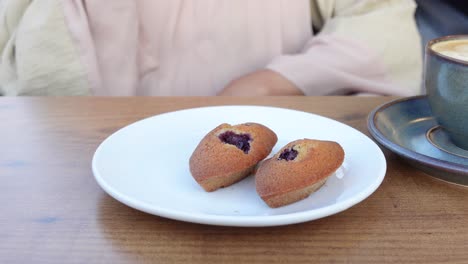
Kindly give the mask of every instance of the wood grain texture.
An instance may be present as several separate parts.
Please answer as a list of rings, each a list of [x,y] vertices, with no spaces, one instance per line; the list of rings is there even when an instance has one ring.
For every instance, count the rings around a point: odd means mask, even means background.
[[[281,227],[259,228],[240,228],[199,225],[170,220],[143,213],[121,204],[102,191],[94,180],[91,170],[91,160],[97,146],[114,131],[143,118],[169,111],[209,105],[269,105],[307,111],[339,120],[367,134],[366,119],[369,112],[377,106],[392,99],[387,97],[363,98],[335,97],[218,98],[210,97],[188,98],[100,98],[75,97],[71,98],[0,98],[0,263],[245,263],[249,262],[268,263],[310,262],[317,263],[468,263],[468,190],[438,181],[409,166],[393,154],[386,151],[388,166],[386,178],[380,188],[365,201],[341,213],[316,221]]]

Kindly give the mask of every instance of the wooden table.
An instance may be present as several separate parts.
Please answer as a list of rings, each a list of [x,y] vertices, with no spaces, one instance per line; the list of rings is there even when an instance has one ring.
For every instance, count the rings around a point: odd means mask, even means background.
[[[229,98],[0,98],[0,263],[235,263],[259,262],[286,263],[297,261],[312,263],[328,262],[343,263],[468,263],[468,189],[454,186],[436,180],[409,166],[395,155],[386,151],[388,171],[382,186],[365,201],[343,212],[320,220],[288,226],[264,228],[243,228],[208,226],[175,221],[143,213],[121,204],[102,191],[93,178],[90,164],[95,149],[109,134],[133,122],[149,116],[178,109],[212,105],[241,104],[268,105],[303,110],[339,120],[367,134],[366,119],[369,112],[377,106],[392,99],[387,97],[365,98],[325,97]]]

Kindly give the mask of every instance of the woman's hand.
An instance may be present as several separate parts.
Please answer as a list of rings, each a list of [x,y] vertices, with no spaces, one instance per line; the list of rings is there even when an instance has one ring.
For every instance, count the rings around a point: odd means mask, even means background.
[[[225,87],[218,95],[221,96],[271,96],[304,95],[302,91],[291,82],[280,74],[270,70],[259,70],[234,80]]]

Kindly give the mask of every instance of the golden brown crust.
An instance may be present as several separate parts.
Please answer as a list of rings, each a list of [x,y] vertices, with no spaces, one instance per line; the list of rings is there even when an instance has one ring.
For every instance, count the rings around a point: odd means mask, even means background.
[[[327,179],[326,177],[318,182],[304,188],[285,193],[276,196],[268,197],[270,198],[264,200],[270,208],[275,208],[279,207],[299,201],[306,198],[312,193],[319,189],[319,188],[323,186]]]
[[[275,133],[265,126],[255,123],[248,123],[232,126],[228,124],[221,124],[206,135],[199,144],[191,156],[189,163],[192,175],[197,182],[208,191],[213,191],[221,187],[225,187],[249,175],[256,164],[268,156],[277,141],[277,137]],[[231,131],[237,134],[247,134],[251,137],[250,145],[250,149],[247,153],[233,145],[222,142],[218,136],[228,131]]]
[[[344,152],[341,146],[337,142],[302,139],[290,143],[283,147],[276,155],[262,163],[256,174],[256,186],[257,192],[268,205],[270,200],[278,200],[277,197],[283,197],[283,201],[294,200],[287,196],[293,193],[311,186],[322,181],[332,175],[342,164],[344,160]],[[288,161],[280,158],[281,153],[285,150],[291,148],[297,151],[297,157],[293,160]],[[286,205],[286,203],[279,205],[275,201],[275,207]],[[302,198],[303,199],[310,195],[315,189]]]

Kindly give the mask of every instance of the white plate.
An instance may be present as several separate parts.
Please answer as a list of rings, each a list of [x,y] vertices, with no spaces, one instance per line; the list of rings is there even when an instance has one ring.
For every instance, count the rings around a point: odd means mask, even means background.
[[[271,226],[291,224],[317,219],[340,212],[362,201],[374,192],[382,182],[386,171],[386,162],[383,154],[377,145],[361,132],[339,122],[313,114],[280,108],[252,106],[222,106],[191,109],[158,115],[132,124],[118,131],[105,140],[97,149],[93,158],[92,169],[98,184],[110,195],[119,201],[133,208],[152,214],[173,219],[197,223],[232,226]],[[305,200],[281,208],[270,209],[257,194],[253,175],[229,187],[210,193],[205,192],[194,180],[189,171],[189,157],[204,135],[221,123],[239,124],[245,122],[256,122],[264,124],[276,132],[279,139],[273,153],[291,141],[304,138],[332,140],[341,144],[345,151],[345,169],[343,177],[336,175],[330,177],[324,186]]]

